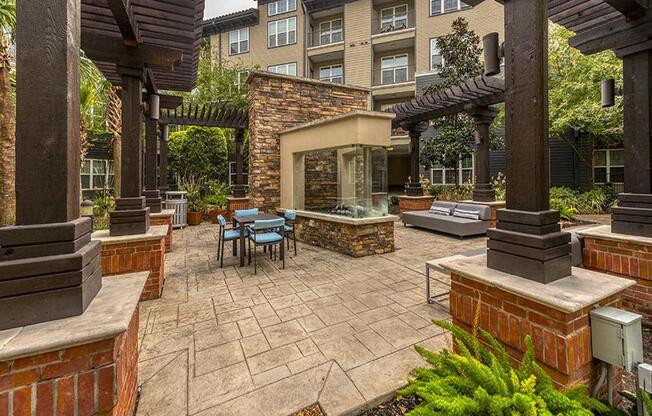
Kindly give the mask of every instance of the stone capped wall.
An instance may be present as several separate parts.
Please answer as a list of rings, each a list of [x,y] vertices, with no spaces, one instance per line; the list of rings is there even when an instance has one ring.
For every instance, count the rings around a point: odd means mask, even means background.
[[[279,132],[291,127],[310,122],[357,110],[369,110],[369,89],[326,83],[310,79],[293,77],[257,71],[251,75],[249,82],[249,194],[252,206],[271,213],[280,206],[280,147]]]

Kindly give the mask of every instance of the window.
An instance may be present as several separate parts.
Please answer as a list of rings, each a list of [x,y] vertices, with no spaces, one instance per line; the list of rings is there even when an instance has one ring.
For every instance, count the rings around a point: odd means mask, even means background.
[[[394,56],[381,58],[381,64],[382,84],[385,85],[408,81],[408,55],[406,54]]]
[[[320,45],[325,45],[339,42],[343,41],[342,19],[336,19],[336,20],[325,22],[320,23]]]
[[[459,164],[457,172],[457,179],[455,169],[445,168],[441,166],[436,166],[431,169],[431,183],[437,185],[451,185],[468,183],[474,180],[473,174],[474,156],[468,156],[459,161]]]
[[[245,28],[229,32],[229,39],[230,47],[229,54],[234,55],[249,52],[249,28]]]
[[[614,149],[610,150],[594,150],[594,184],[603,184],[612,183],[619,184],[624,183],[624,149]]]
[[[471,6],[469,6],[460,0],[430,0],[430,16],[460,10]]]
[[[380,11],[381,19],[381,33],[397,30],[408,29],[408,5],[402,5],[383,9]]]
[[[285,64],[270,66],[268,67],[268,71],[270,72],[279,74],[296,76],[297,70],[297,64],[295,63],[288,63],[290,64]]]
[[[234,82],[235,85],[238,90],[242,87],[246,81],[250,73],[250,71],[246,70],[248,71],[241,71],[236,74],[236,78]]]
[[[274,21],[268,23],[268,48],[277,47],[296,43],[296,16],[291,18]]]
[[[236,171],[236,162],[234,161],[230,161],[229,164],[229,185],[234,185],[236,182],[236,178],[237,174]],[[243,185],[248,185],[248,170],[245,168],[243,172]]]
[[[438,43],[438,39],[433,37],[430,41],[431,60],[430,58],[431,66],[431,71],[438,73],[444,65],[444,61],[439,48]]]
[[[343,83],[343,67],[340,63],[339,65],[324,66],[320,68],[320,81],[331,82],[341,84]]]
[[[99,160],[87,159],[83,162],[81,174],[81,182],[83,190],[99,190],[113,188],[114,184],[113,161],[109,160]]]
[[[296,10],[296,0],[281,0],[273,2],[268,4],[268,16],[272,16],[289,12]]]

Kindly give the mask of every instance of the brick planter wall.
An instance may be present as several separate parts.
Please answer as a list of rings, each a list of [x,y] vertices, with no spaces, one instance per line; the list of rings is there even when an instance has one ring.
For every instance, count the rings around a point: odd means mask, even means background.
[[[372,255],[388,253],[395,251],[394,230],[394,221],[371,224],[355,225],[319,219],[303,217],[299,215],[296,221],[297,240],[312,245],[328,249],[355,257],[362,257]]]
[[[505,291],[453,273],[451,277],[450,310],[454,323],[468,331],[472,331],[475,309],[481,297],[481,310],[480,327],[488,331],[505,346],[511,358],[516,362],[520,361],[525,350],[524,337],[529,334],[535,346],[536,359],[551,376],[559,387],[569,387],[576,384],[587,384],[591,387],[597,381],[599,362],[592,359],[591,344],[591,334],[588,315],[595,305],[589,306],[577,312],[567,313]],[[622,293],[600,301],[599,306],[621,307]],[[616,392],[620,381],[620,373],[616,373]]]
[[[252,207],[257,207],[264,211],[272,212],[280,206],[280,145],[278,132],[297,125],[330,117],[355,110],[369,110],[369,90],[365,89],[322,82],[311,79],[300,78],[262,72],[254,72],[250,78],[249,93],[249,194]]]
[[[652,244],[625,242],[621,241],[586,237],[584,241],[583,262],[585,267],[594,270],[613,274],[635,280],[637,284],[625,292],[623,300],[623,307],[628,310],[643,315],[643,322],[647,325],[652,325]]]
[[[163,225],[168,225],[168,231],[165,240],[165,251],[169,253],[172,249],[173,237],[173,215],[171,216],[158,217],[150,216],[150,226]]]
[[[434,197],[430,196],[417,197],[401,196],[399,198],[399,209],[400,213],[408,212],[413,211],[425,211],[430,209],[434,200]]]
[[[83,416],[100,415],[132,416],[135,405],[137,384],[138,338],[138,308],[136,308],[127,331],[114,338],[92,343],[2,362],[0,360],[0,415],[16,416],[23,415],[72,415]]]
[[[228,198],[227,211],[227,220],[232,221],[234,215],[236,210],[242,210],[250,208],[250,202],[248,197],[242,198],[236,198],[230,197],[232,198]]]

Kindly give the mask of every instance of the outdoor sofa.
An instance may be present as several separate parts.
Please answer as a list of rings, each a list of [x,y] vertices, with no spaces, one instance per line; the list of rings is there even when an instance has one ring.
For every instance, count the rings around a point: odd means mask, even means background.
[[[431,209],[427,211],[418,211],[406,212],[401,215],[405,226],[410,225],[421,228],[453,235],[463,238],[469,236],[482,235],[486,234],[491,222],[491,208],[487,206],[449,202],[439,201],[435,201],[432,205]]]

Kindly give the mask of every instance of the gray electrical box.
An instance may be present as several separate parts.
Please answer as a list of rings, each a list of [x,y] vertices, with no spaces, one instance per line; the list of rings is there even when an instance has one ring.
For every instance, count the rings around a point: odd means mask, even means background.
[[[643,362],[643,357],[641,315],[610,307],[600,307],[590,312],[593,357],[629,372],[634,371],[637,363]]]

